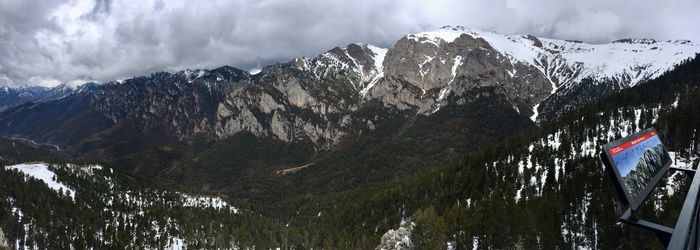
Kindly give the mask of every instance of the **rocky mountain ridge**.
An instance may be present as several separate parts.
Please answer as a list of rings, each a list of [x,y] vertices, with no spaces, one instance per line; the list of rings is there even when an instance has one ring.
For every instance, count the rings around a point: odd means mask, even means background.
[[[395,113],[405,117],[430,116],[445,107],[466,105],[480,98],[494,99],[533,121],[552,118],[560,111],[576,107],[600,97],[657,76],[700,51],[700,46],[687,41],[657,41],[646,39],[626,39],[607,44],[594,44],[534,37],[530,35],[505,35],[493,32],[459,27],[444,27],[439,30],[406,35],[386,50],[369,44],[350,44],[345,47],[336,47],[314,58],[304,57],[265,67],[256,75],[228,66],[207,70],[187,70],[175,73],[163,72],[66,92],[56,91],[59,98],[44,99],[11,108],[0,114],[0,131],[3,135],[35,140],[79,152],[89,151],[104,155],[103,148],[119,144],[113,140],[132,141],[154,131],[171,142],[189,139],[200,136],[220,140],[243,132],[287,142],[309,142],[317,150],[330,149],[344,138],[372,131],[383,118],[379,113]],[[72,111],[56,114],[58,109]]]
[[[599,86],[606,90],[617,90],[633,86],[643,81],[655,78],[674,67],[681,62],[695,56],[700,50],[700,45],[684,40],[657,41],[652,39],[623,39],[607,44],[588,44],[583,42],[541,38],[530,35],[506,35],[483,30],[446,26],[439,30],[408,35],[400,40],[392,49],[406,47],[423,51],[405,69],[413,69],[414,74],[406,79],[410,82],[421,82],[426,85],[414,84],[427,93],[434,92],[439,88],[438,95],[430,101],[443,106],[450,103],[444,101],[451,93],[458,97],[466,93],[459,87],[470,86],[476,82],[472,79],[484,74],[469,64],[474,58],[458,52],[448,56],[452,47],[470,43],[493,62],[488,69],[493,69],[492,76],[484,78],[507,94],[516,109],[525,113],[533,114],[533,120],[537,120],[537,113],[555,113],[560,110],[574,108],[594,98],[588,96],[576,97],[590,85]],[[425,72],[432,72],[437,79],[424,78]],[[450,69],[458,60],[460,63],[450,75]],[[477,65],[485,65],[482,60],[476,59]],[[466,82],[458,83],[461,76]],[[467,69],[460,74],[459,69]],[[470,38],[475,41],[468,42]]]

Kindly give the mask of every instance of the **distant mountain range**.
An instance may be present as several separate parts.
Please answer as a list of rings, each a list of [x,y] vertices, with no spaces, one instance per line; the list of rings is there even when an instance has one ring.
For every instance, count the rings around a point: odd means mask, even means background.
[[[386,49],[367,44],[353,44],[334,48],[314,58],[304,57],[265,67],[256,75],[228,66],[207,70],[186,70],[175,73],[160,72],[121,81],[71,87],[64,85],[49,89],[36,87],[5,88],[0,102],[5,111],[0,114],[0,134],[53,146],[75,157],[116,161],[129,166],[126,170],[149,178],[188,179],[186,173],[209,176],[200,178],[216,183],[229,183],[208,180],[226,177],[191,168],[198,154],[216,147],[197,148],[188,146],[200,139],[224,148],[226,144],[243,143],[238,139],[247,134],[266,140],[263,144],[280,143],[292,147],[287,151],[304,152],[299,158],[285,151],[280,161],[265,163],[270,168],[294,167],[316,162],[317,167],[338,157],[351,160],[347,167],[370,164],[384,166],[377,169],[384,177],[374,180],[365,176],[363,183],[384,180],[411,174],[430,165],[448,161],[467,151],[484,146],[534,126],[533,121],[548,120],[563,112],[656,77],[700,52],[700,46],[688,41],[657,41],[649,39],[625,39],[606,44],[588,44],[580,42],[540,38],[528,35],[506,35],[493,32],[459,27],[444,27],[438,30],[406,35]],[[398,144],[408,147],[396,162],[368,162],[345,155],[348,148],[396,148]],[[259,160],[245,158],[236,173],[249,172]],[[376,158],[388,152],[376,149]],[[232,167],[224,163],[214,169]],[[383,138],[368,142],[366,138]]]
[[[97,84],[93,83],[87,83],[78,85],[61,84],[54,87],[32,86],[22,86],[18,85],[14,86],[8,86],[0,87],[0,111],[3,111],[9,108],[18,106],[30,102],[34,103],[45,102],[60,99],[67,96],[85,91],[89,91],[97,87]]]

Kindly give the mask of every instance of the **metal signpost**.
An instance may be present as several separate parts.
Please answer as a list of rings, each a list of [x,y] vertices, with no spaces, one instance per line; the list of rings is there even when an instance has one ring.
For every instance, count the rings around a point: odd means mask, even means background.
[[[603,147],[604,151],[600,157],[613,182],[616,191],[622,203],[629,208],[624,212],[619,221],[654,233],[663,245],[669,249],[698,249],[698,227],[699,215],[698,191],[700,187],[700,175],[695,175],[696,169],[675,168],[670,166],[672,161],[655,130],[651,128],[610,143]],[[691,175],[693,179],[680,214],[674,228],[672,228],[637,218],[635,213],[670,169],[682,171]]]

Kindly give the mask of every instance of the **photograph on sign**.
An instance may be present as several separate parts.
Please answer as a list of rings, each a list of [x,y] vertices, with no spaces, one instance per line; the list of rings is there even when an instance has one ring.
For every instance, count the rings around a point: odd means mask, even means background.
[[[650,132],[642,135],[625,142],[616,147],[611,148],[609,152],[619,172],[628,191],[631,199],[636,199],[640,192],[645,189],[654,176],[656,176],[670,160],[660,139],[654,130]]]

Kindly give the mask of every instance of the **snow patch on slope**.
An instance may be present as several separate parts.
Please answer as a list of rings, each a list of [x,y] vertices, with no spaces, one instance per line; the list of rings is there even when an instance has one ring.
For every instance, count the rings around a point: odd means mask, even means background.
[[[582,63],[584,67],[581,73],[574,81],[579,81],[587,76],[599,80],[608,77],[617,77],[627,81],[629,86],[633,86],[647,79],[652,79],[673,68],[683,60],[693,57],[700,52],[700,45],[685,41],[659,41],[647,40],[651,42],[634,41],[626,42],[616,42],[605,44],[591,44],[551,39],[540,39],[545,49],[557,51],[567,63]]]
[[[439,46],[442,41],[450,43],[463,34],[462,30],[458,28],[443,28],[438,30],[426,32],[422,32],[408,35],[407,37],[414,40],[419,41],[423,43],[431,43],[437,46]]]
[[[367,44],[366,46],[374,53],[373,59],[374,63],[375,74],[369,82],[360,92],[361,96],[365,96],[376,84],[384,75],[384,70],[383,65],[384,59],[388,50],[388,49],[384,48],[380,48],[376,46]]]
[[[259,74],[262,70],[263,69],[257,68],[253,68],[248,71],[250,75],[255,75]]]
[[[239,211],[236,207],[231,206],[225,201],[219,197],[203,196],[194,196],[185,194],[181,194],[183,199],[183,206],[186,207],[209,208],[220,209],[228,209],[236,215]]]
[[[536,120],[538,116],[539,115],[538,110],[540,104],[539,103],[535,105],[532,110],[533,110],[533,114],[534,113],[530,118],[533,122],[536,122]]]
[[[463,60],[462,56],[458,55],[454,57],[453,61],[453,65],[451,69],[451,71],[452,79],[448,82],[446,86],[440,90],[438,97],[436,101],[437,105],[432,112],[433,113],[437,112],[440,108],[441,106],[440,102],[444,100],[448,95],[451,90],[452,86],[453,83],[457,76],[457,72],[458,68],[462,65],[463,61]]]
[[[689,169],[693,169],[693,164],[699,160],[700,160],[700,157],[696,155],[693,155],[687,158],[682,157],[676,152],[669,152],[669,155],[672,160],[672,163],[670,167],[675,168]]]
[[[513,64],[520,62],[533,64],[534,62],[542,51],[542,49],[537,47],[533,44],[533,41],[522,35],[505,35],[490,31],[486,31],[477,29],[465,29],[464,32],[475,38],[481,38],[487,41],[492,47],[500,52],[510,59],[512,65]]]
[[[4,167],[8,170],[16,170],[21,172],[28,177],[40,180],[47,184],[48,187],[60,193],[62,192],[65,193],[67,192],[70,197],[74,199],[75,191],[69,188],[63,184],[56,181],[56,177],[55,173],[50,170],[48,164],[44,163],[25,163],[23,164],[18,164]]]

